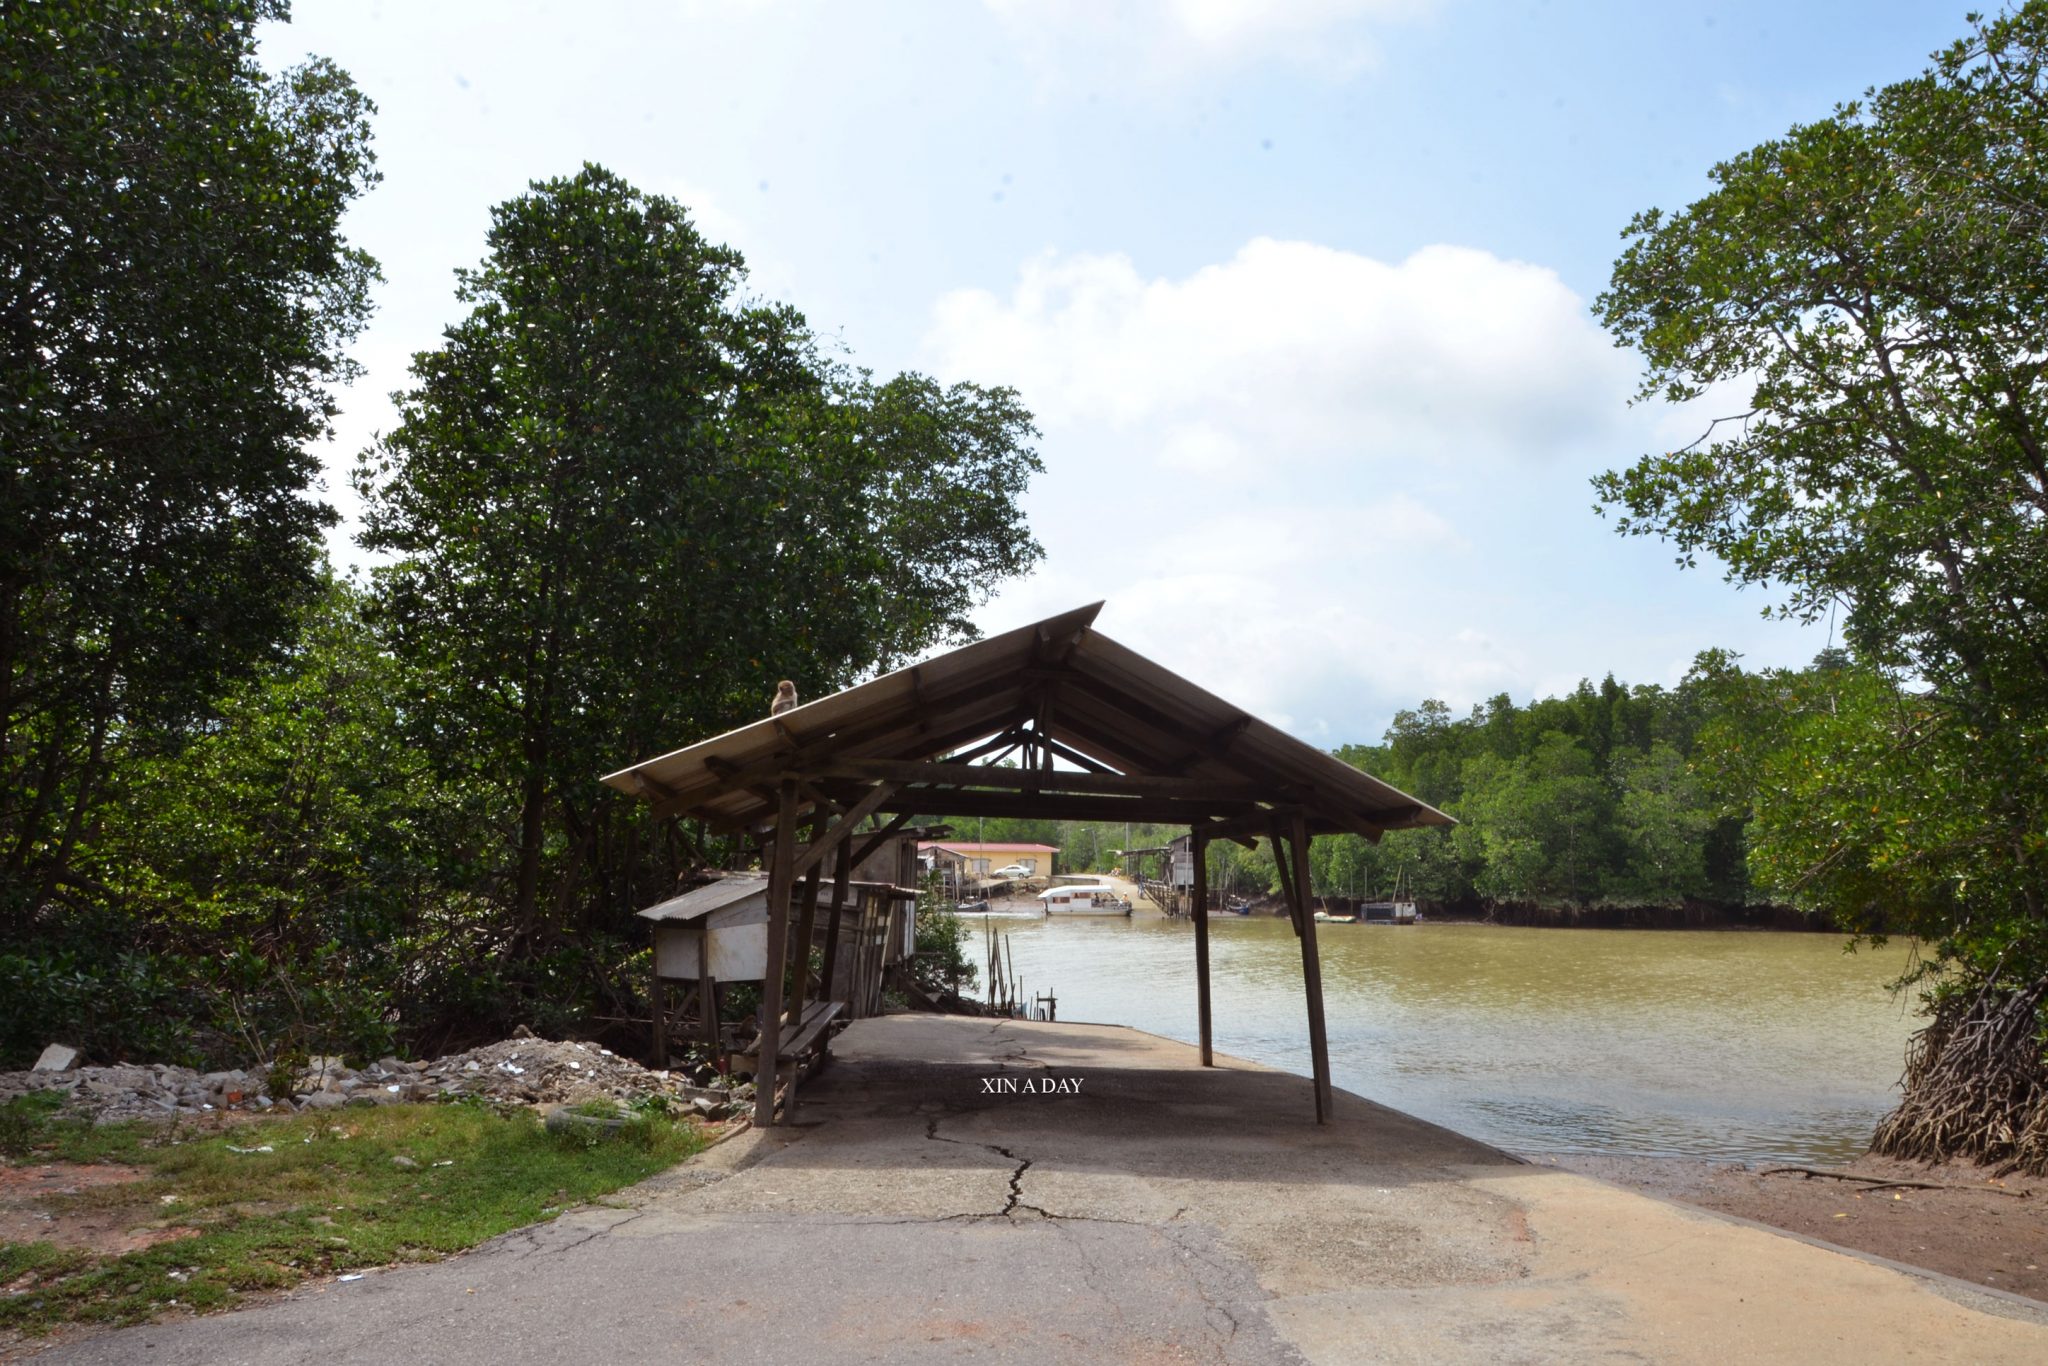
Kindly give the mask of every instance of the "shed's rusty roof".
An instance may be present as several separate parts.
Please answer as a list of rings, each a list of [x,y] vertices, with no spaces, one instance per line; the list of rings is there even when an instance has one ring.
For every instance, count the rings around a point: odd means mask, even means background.
[[[1100,602],[949,651],[934,658],[608,775],[606,784],[649,800],[666,813],[692,815],[732,829],[775,817],[774,784],[783,776],[839,778],[860,767],[906,766],[953,756],[990,738],[1027,730],[1050,739],[1062,771],[1047,770],[1047,789],[1089,767],[1154,779],[1145,811],[1200,809],[1253,826],[1266,808],[1306,809],[1314,830],[1377,831],[1452,824],[1446,815],[1224,701],[1093,629]],[[1035,790],[1005,794],[1003,801],[1048,817],[1110,818],[1128,791],[1106,796],[1040,794]],[[919,811],[932,815],[966,814],[937,793]],[[1105,776],[1093,791],[1115,793],[1114,779]]]

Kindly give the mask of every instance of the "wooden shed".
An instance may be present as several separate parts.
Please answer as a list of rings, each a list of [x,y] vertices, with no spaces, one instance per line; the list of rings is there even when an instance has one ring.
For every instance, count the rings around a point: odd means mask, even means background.
[[[1326,1119],[1332,1096],[1315,925],[1308,908],[1309,844],[1316,835],[1348,831],[1376,841],[1385,830],[1452,824],[1443,813],[1244,712],[1093,629],[1100,602],[989,638],[606,776],[605,783],[646,800],[658,816],[687,816],[759,839],[768,882],[767,961],[792,963],[793,999],[784,1002],[780,971],[765,978],[762,1053],[778,1057],[784,1031],[803,1031],[808,955],[791,949],[812,943],[823,870],[832,865],[827,927],[841,927],[853,900],[853,870],[914,817],[993,816],[1174,824],[1186,827],[1194,977],[1202,1061],[1213,1065],[1204,848],[1209,841],[1269,839],[1301,949],[1316,1117]],[[756,1123],[774,1123],[773,1086],[757,1089]]]

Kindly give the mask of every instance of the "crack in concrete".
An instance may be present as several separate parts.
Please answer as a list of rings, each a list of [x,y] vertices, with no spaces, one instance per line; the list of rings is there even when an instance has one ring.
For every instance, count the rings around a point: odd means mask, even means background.
[[[600,1237],[646,1216],[651,1211],[645,1208],[621,1211],[623,1216],[590,1231],[570,1242],[551,1245],[543,1244],[541,1235],[556,1228],[558,1221],[553,1219],[530,1225],[506,1235],[508,1243],[520,1244],[519,1259],[524,1260],[537,1255],[556,1255],[572,1251]]]
[[[1010,1176],[1008,1197],[1002,1209],[991,1214],[973,1214],[945,1216],[949,1218],[1008,1218],[1020,1207],[1022,1192],[1021,1185],[1024,1173],[1033,1165],[1033,1159],[1019,1157],[1008,1148],[996,1144],[978,1143],[950,1138],[938,1134],[939,1117],[928,1118],[925,1138],[929,1140],[953,1144],[957,1146],[975,1147],[998,1154],[1016,1165]],[[1047,1218],[1056,1217],[1034,1206],[1021,1205]]]

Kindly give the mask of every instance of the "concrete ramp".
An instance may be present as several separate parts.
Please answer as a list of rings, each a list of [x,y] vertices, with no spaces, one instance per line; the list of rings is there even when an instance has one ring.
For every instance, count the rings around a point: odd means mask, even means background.
[[[1193,1049],[1132,1030],[1099,1026],[899,1016],[859,1021],[839,1039],[834,1063],[805,1093],[803,1126],[750,1133],[631,1192],[618,1208],[580,1210],[440,1265],[399,1269],[239,1314],[105,1335],[52,1353],[49,1361],[158,1363],[694,1361],[845,1362],[1701,1362],[2048,1361],[2048,1314],[2033,1306],[1518,1161],[1476,1142],[1339,1091],[1333,1124],[1316,1127],[1307,1080],[1236,1061],[1201,1070]]]

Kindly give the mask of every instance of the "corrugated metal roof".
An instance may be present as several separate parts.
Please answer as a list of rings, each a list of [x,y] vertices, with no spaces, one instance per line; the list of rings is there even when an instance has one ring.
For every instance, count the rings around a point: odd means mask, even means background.
[[[765,895],[768,887],[767,873],[732,873],[636,913],[638,917],[658,921],[681,921],[699,918],[756,895]]]
[[[942,848],[952,852],[968,853],[1024,851],[1050,853],[1060,853],[1060,847],[1041,843],[1012,842],[919,841],[918,849]]]
[[[732,829],[774,818],[773,783],[784,773],[817,774],[836,761],[930,761],[1019,727],[1036,728],[1091,763],[1122,774],[1169,777],[1182,788],[1230,789],[1243,820],[1266,808],[1309,811],[1313,829],[1376,831],[1453,824],[1443,813],[1224,701],[1093,629],[1100,602],[968,645],[790,710],[609,774],[605,783],[649,800],[666,813],[692,815]],[[1070,809],[1104,810],[1115,802],[1067,800]],[[927,815],[959,815],[935,794]]]

